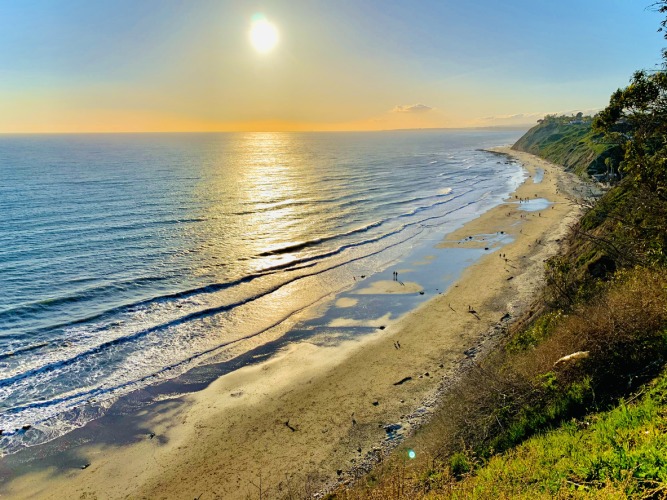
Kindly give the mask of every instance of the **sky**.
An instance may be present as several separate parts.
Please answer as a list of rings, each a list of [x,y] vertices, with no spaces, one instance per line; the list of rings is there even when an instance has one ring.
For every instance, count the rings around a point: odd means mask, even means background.
[[[0,0],[0,133],[336,130],[377,130],[413,128],[529,125],[548,113],[592,113],[604,107],[613,91],[626,85],[635,69],[657,69],[666,42],[658,31],[661,16],[647,7],[652,0],[474,0],[263,0]],[[278,30],[278,42],[272,50],[261,54],[250,42],[251,23],[260,14]]]

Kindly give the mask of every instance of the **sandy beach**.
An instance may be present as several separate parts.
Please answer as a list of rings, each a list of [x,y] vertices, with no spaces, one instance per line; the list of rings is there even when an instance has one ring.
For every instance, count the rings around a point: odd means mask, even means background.
[[[332,347],[319,347],[304,341],[259,364],[243,368],[221,377],[203,391],[157,402],[128,423],[128,432],[134,433],[134,443],[119,445],[108,441],[78,445],[73,452],[80,462],[80,467],[15,469],[13,479],[1,486],[0,494],[15,498],[258,498],[260,491],[270,499],[290,491],[315,492],[339,478],[347,478],[356,465],[382,451],[382,444],[397,434],[408,434],[421,416],[429,413],[444,383],[456,373],[462,363],[492,347],[495,327],[508,313],[512,318],[528,305],[542,278],[544,259],[556,253],[568,226],[579,216],[579,207],[570,200],[582,182],[559,167],[528,154],[501,148],[497,150],[522,162],[530,177],[503,203],[451,234],[439,245],[484,247],[486,239],[502,233],[510,236],[511,242],[488,253],[472,266],[447,290],[393,323],[382,316],[371,326],[378,326],[376,333]],[[422,290],[420,283],[406,281],[404,288],[391,281],[383,281],[358,293],[416,293]],[[549,200],[546,208],[534,210],[518,200]],[[339,300],[336,307],[355,307],[354,299]]]

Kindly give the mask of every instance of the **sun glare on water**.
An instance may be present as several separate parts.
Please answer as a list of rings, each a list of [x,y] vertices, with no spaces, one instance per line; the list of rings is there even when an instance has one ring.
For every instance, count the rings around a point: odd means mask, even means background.
[[[275,25],[270,22],[263,16],[258,15],[254,17],[250,30],[250,40],[253,47],[260,53],[268,53],[278,44],[278,31]]]

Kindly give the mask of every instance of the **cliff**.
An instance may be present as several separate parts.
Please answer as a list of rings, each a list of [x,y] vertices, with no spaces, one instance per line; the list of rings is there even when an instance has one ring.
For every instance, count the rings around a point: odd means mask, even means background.
[[[547,116],[520,138],[513,147],[513,149],[530,153],[564,166],[568,171],[572,171],[582,177],[592,177],[598,180],[605,180],[610,168],[606,160],[610,158],[618,163],[620,152],[619,148],[604,142],[602,135],[593,131],[590,118],[578,118],[563,116]]]

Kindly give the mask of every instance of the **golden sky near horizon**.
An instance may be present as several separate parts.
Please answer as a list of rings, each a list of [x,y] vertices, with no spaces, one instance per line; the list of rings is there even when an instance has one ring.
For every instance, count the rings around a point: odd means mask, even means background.
[[[73,132],[359,130],[510,125],[528,125],[549,112],[591,112],[605,106],[611,92],[625,84],[634,70],[658,63],[662,38],[656,31],[660,18],[654,13],[626,2],[592,0],[585,5],[569,0],[550,6],[515,0],[500,8],[488,0],[462,6],[460,2],[427,0],[418,4],[396,1],[273,0],[260,4],[240,0],[183,2],[149,0],[8,2],[0,1],[0,104],[0,132]]]

